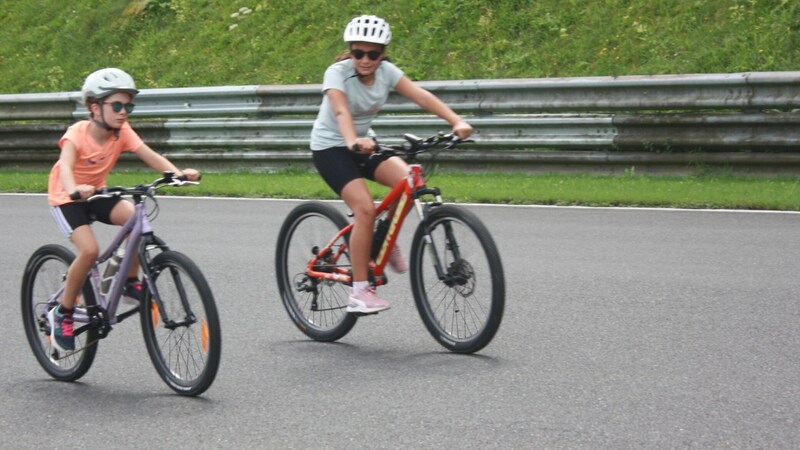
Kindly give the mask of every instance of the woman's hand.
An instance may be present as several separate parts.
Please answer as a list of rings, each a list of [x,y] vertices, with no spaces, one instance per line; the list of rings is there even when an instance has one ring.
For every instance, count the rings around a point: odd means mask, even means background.
[[[373,153],[376,149],[376,143],[374,139],[370,137],[360,137],[362,138],[357,138],[350,148],[350,149],[356,153],[367,154]]]
[[[200,172],[197,170],[189,168],[182,170],[182,175],[186,177],[188,181],[196,181],[200,179]]]
[[[453,127],[453,132],[462,140],[469,138],[473,130],[472,126],[463,120],[459,120]]]

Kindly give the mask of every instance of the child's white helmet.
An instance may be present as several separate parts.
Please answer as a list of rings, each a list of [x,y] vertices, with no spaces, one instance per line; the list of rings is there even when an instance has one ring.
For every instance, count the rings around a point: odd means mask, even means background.
[[[115,93],[120,92],[130,93],[133,97],[139,92],[136,88],[133,78],[127,73],[120,69],[114,68],[104,68],[91,73],[86,79],[82,88],[82,102],[85,103],[88,98],[92,97],[100,99]]]

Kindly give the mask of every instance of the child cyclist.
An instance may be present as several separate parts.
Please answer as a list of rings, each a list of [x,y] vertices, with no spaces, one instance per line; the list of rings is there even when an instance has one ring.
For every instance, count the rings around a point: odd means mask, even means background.
[[[380,17],[365,15],[352,19],[343,34],[350,51],[326,70],[323,82],[324,97],[311,133],[311,146],[314,164],[325,181],[345,202],[354,213],[354,225],[350,238],[350,255],[352,267],[353,284],[347,308],[348,312],[374,313],[390,308],[389,304],[378,296],[367,280],[375,214],[375,205],[363,177],[387,186],[393,186],[409,174],[409,167],[402,158],[373,155],[377,145],[370,126],[392,89],[449,123],[460,138],[465,139],[470,136],[473,128],[433,94],[410,81],[399,68],[387,60],[386,49],[392,36],[388,22]],[[390,267],[399,272],[407,271],[407,265],[396,245],[389,258]]]
[[[133,204],[118,197],[85,202],[96,189],[106,186],[106,179],[123,151],[131,151],[157,172],[171,171],[190,180],[198,180],[199,172],[193,169],[179,170],[168,160],[146,145],[128,123],[128,116],[134,109],[133,99],[138,92],[131,76],[120,69],[106,68],[90,73],[82,86],[82,100],[89,112],[89,119],[71,125],[59,141],[60,156],[50,172],[48,186],[48,198],[53,218],[77,249],[77,256],[68,269],[63,296],[59,305],[48,313],[54,346],[61,351],[74,349],[73,313],[77,297],[98,254],[99,247],[90,224],[96,220],[108,224],[123,225],[134,212]],[[135,261],[123,292],[127,296],[141,301],[142,286],[137,277],[139,267]],[[80,200],[72,201],[69,195],[74,192],[80,193]]]

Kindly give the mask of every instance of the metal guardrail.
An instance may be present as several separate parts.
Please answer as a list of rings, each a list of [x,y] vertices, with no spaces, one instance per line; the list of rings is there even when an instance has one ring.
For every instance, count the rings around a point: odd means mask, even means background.
[[[418,84],[434,93],[458,112],[476,114],[597,111],[735,110],[739,111],[773,109],[788,110],[800,108],[800,71],[794,72],[764,72],[720,74],[636,76],[539,79],[462,80],[456,81],[423,81]],[[307,115],[315,114],[321,100],[321,86],[317,84],[280,86],[264,85],[155,89],[144,89],[137,97],[137,109],[132,116],[144,118]],[[0,120],[74,119],[86,116],[86,110],[78,104],[79,91],[47,94],[22,94],[0,95]],[[386,114],[416,112],[419,108],[397,95],[392,95],[382,111]]]
[[[753,72],[755,73],[493,80],[428,81],[418,83],[438,96],[474,124],[477,143],[469,154],[460,153],[453,158],[478,165],[504,161],[517,168],[559,160],[559,164],[608,164],[616,160],[629,165],[704,163],[719,164],[721,156],[728,155],[721,163],[782,167],[797,164],[792,154],[800,143],[800,72]],[[284,161],[307,161],[310,128],[321,99],[321,85],[298,85],[280,86],[254,85],[141,90],[131,121],[148,144],[174,158],[203,159],[222,165],[238,162],[274,164]],[[0,147],[0,164],[42,159],[44,149],[52,160],[58,139],[70,122],[86,116],[86,110],[76,102],[80,92],[0,95]],[[396,95],[391,95],[374,127],[385,142],[397,142],[405,131],[423,135],[447,128],[446,122],[420,113],[419,107]],[[771,152],[748,158],[736,153]]]

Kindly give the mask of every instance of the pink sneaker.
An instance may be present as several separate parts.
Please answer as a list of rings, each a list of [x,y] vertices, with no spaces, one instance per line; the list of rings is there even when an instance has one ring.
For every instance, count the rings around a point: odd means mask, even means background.
[[[392,270],[398,273],[404,273],[408,271],[408,264],[402,254],[400,249],[398,245],[395,245],[392,249],[390,254],[388,263]]]
[[[357,292],[351,291],[348,305],[346,309],[347,312],[355,312],[367,314],[379,312],[391,308],[388,303],[377,296],[374,287],[371,286]]]

